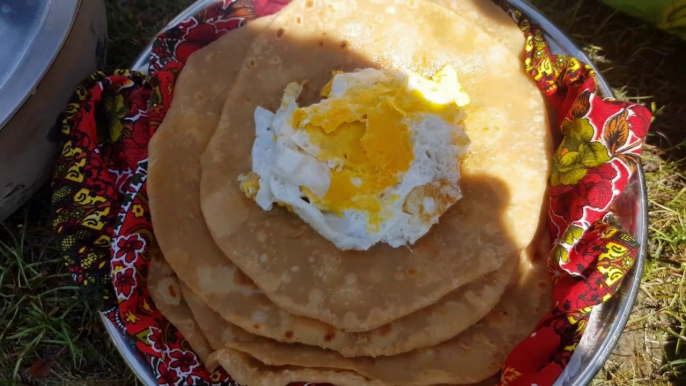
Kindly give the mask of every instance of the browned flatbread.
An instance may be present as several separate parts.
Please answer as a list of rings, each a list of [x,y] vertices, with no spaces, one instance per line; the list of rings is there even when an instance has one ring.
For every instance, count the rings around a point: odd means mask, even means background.
[[[496,73],[488,58],[503,65],[516,63],[512,52],[516,39],[504,39],[505,31],[514,24],[490,29],[475,10],[483,0],[467,0],[463,3],[431,0],[451,10],[413,0],[406,5],[418,7],[415,27],[390,0],[357,1],[328,1],[341,18],[340,30],[317,24],[333,17],[315,1],[291,5],[258,37],[268,20],[243,34],[244,45],[226,37],[192,56],[177,85],[174,104],[152,144],[149,186],[156,232],[172,266],[183,282],[176,284],[184,298],[160,300],[163,313],[190,332],[192,347],[204,345],[202,357],[211,368],[220,364],[240,383],[281,386],[297,380],[344,385],[426,385],[438,383],[462,384],[482,381],[497,372],[510,349],[530,330],[549,304],[550,284],[540,257],[529,264],[535,246],[547,247],[547,240],[533,236],[544,206],[543,197],[551,147],[542,99],[535,88],[524,85],[521,70]],[[199,156],[212,135],[225,101],[224,119],[204,161],[231,162],[243,152],[249,159],[236,161],[247,169],[213,165],[214,178],[234,184],[216,172],[241,173],[249,170],[251,141],[242,136],[255,133],[251,114],[257,104],[275,111],[283,90],[271,84],[308,79],[311,85],[303,102],[312,101],[332,69],[404,66],[428,76],[446,63],[465,65],[456,68],[473,99],[467,124],[476,155],[464,165],[462,187],[465,198],[441,219],[441,223],[410,252],[376,247],[370,255],[333,251],[310,229],[291,214],[262,212],[234,187],[235,206],[217,206],[213,211],[233,211],[239,220],[249,212],[246,222],[227,222],[216,240],[231,237],[253,254],[228,253],[226,243],[217,248],[204,222],[199,203]],[[402,52],[399,46],[360,28],[376,28],[370,14],[392,13],[396,33],[435,38],[406,43],[411,53]],[[509,275],[508,264],[520,260],[519,274],[497,306],[485,318],[452,339],[445,341],[481,318],[499,300]],[[458,42],[468,53],[456,60],[452,48],[443,53],[435,49],[456,36],[469,36],[475,43]],[[503,81],[517,97],[495,95],[482,90]],[[310,305],[310,288],[323,292],[320,308]],[[161,267],[160,272],[168,280],[156,296],[163,299],[163,288],[174,280],[168,268]],[[273,237],[293,239],[280,244],[261,239],[271,232]],[[504,45],[488,51],[475,46],[493,44],[493,36]],[[458,25],[459,34],[440,31],[440,26]],[[356,318],[346,316],[345,301],[351,301]],[[250,109],[240,96],[260,99]],[[204,216],[225,219],[227,213],[209,213],[206,206]],[[527,155],[513,153],[527,141]],[[326,37],[311,39],[313,31],[328,32]],[[246,118],[235,133],[235,116]],[[316,48],[316,60],[301,55]],[[292,68],[310,62],[313,70]],[[286,248],[279,257],[269,248]],[[299,252],[309,248],[314,261]],[[353,273],[355,285],[343,285]],[[405,300],[413,304],[397,312]],[[234,85],[244,93],[227,92]],[[392,355],[377,358],[345,356]],[[237,60],[247,55],[241,70]],[[237,105],[245,112],[227,111]],[[326,69],[326,64],[339,63],[339,67]],[[394,253],[398,260],[390,259],[384,252]],[[346,298],[334,295],[342,292],[353,295]],[[217,351],[207,358],[208,346]],[[355,16],[344,7],[355,7]],[[330,282],[332,297],[325,293]],[[233,262],[246,269],[247,276]],[[507,179],[518,174],[517,182]],[[261,94],[273,89],[274,95]]]
[[[210,360],[210,365],[220,365],[229,372],[238,383],[246,385],[275,386],[286,385],[308,379],[317,384],[334,384],[338,386],[388,386],[379,380],[370,380],[354,372],[329,369],[314,369],[292,366],[268,366],[241,352],[229,349],[221,349],[212,354]]]
[[[448,295],[435,304],[373,330],[359,333],[349,333],[310,319],[291,315],[282,311],[283,315],[274,315],[276,307],[272,305],[265,309],[265,314],[282,323],[294,322],[293,325],[272,326],[269,321],[255,326],[255,322],[247,324],[249,329],[242,328],[245,324],[237,325],[213,310],[203,301],[185,284],[181,283],[182,294],[189,304],[197,320],[201,320],[200,324],[212,347],[221,346],[222,337],[226,338],[229,333],[236,336],[235,328],[286,343],[304,343],[337,351],[346,357],[392,355],[441,343],[455,336],[477,322],[494,307],[486,305],[480,300],[484,296],[492,297],[484,289],[494,285],[502,293],[512,271],[509,266],[504,269],[488,274],[488,278],[482,279],[461,288]],[[296,333],[299,337],[303,336],[307,339],[296,339]],[[502,290],[494,282],[503,285]],[[307,330],[308,324],[315,330]],[[251,305],[242,305],[252,309]]]
[[[222,338],[229,354],[213,354],[217,356],[228,355],[232,358],[232,365],[225,367],[231,374],[241,379],[241,372],[247,367],[252,368],[249,380],[253,381],[263,373],[269,374],[269,379],[277,384],[287,385],[285,374],[279,369],[310,368],[305,374],[314,378],[301,378],[300,381],[317,382],[319,372],[327,373],[333,370],[354,372],[365,378],[380,381],[384,384],[410,386],[442,384],[468,384],[484,381],[498,371],[512,348],[532,330],[540,318],[549,310],[552,293],[552,284],[547,269],[546,259],[549,243],[543,239],[536,252],[523,257],[505,294],[498,304],[485,318],[456,337],[442,344],[392,356],[373,358],[364,357],[346,358],[332,351],[299,344],[286,344],[258,337],[251,339],[242,332],[237,340],[235,331]],[[187,299],[202,331],[233,331],[237,329],[226,322],[218,329],[217,322],[221,319],[202,303]],[[219,360],[223,367],[226,360]],[[184,297],[189,293],[183,291]],[[237,361],[243,365],[236,366]]]
[[[516,57],[503,46],[468,21],[435,4],[416,0],[410,13],[389,1],[294,1],[277,15],[274,22],[254,41],[226,103],[220,124],[202,159],[201,203],[205,220],[219,248],[281,308],[291,313],[307,316],[348,331],[368,331],[431,304],[453,290],[501,266],[506,260],[515,258],[532,241],[542,208],[551,151],[550,135],[543,98],[523,70]],[[309,81],[309,91],[301,103],[313,102],[334,69],[348,71],[362,67],[407,68],[427,76],[448,63],[455,68],[472,100],[467,111],[466,130],[472,141],[472,153],[464,163],[461,187],[465,197],[440,219],[440,223],[412,247],[395,249],[381,245],[364,252],[340,251],[297,218],[284,210],[264,211],[242,195],[236,179],[251,168],[250,154],[254,135],[253,112],[258,105],[276,111],[285,86],[292,81]]]
[[[225,319],[249,332],[284,342],[296,342],[329,348],[348,356],[367,356],[390,355],[437,344],[453,337],[480,319],[491,310],[504,290],[510,268],[499,269],[451,292],[433,305],[383,326],[363,333],[350,333],[317,320],[292,314],[276,307],[215,245],[204,223],[199,204],[199,158],[216,125],[225,95],[220,91],[229,89],[238,67],[235,60],[246,46],[235,43],[238,38],[249,39],[269,22],[266,18],[247,25],[249,32],[241,34],[229,34],[192,56],[178,80],[171,109],[150,145],[150,161],[148,187],[156,235],[168,261],[180,278],[207,304]],[[496,203],[501,197],[490,188],[491,202]]]
[[[508,48],[513,53],[519,57],[523,55],[525,44],[525,38],[519,27],[506,12],[492,0],[429,0],[454,12],[458,15],[470,21]]]
[[[211,345],[203,331],[201,331],[193,316],[191,310],[182,296],[181,290],[176,276],[171,268],[163,259],[156,247],[151,252],[151,259],[147,283],[150,295],[158,310],[179,330],[202,361],[206,361],[210,353],[218,348]]]

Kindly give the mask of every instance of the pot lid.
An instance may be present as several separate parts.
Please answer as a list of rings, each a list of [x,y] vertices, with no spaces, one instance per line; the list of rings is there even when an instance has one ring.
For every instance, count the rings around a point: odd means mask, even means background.
[[[0,0],[0,130],[33,93],[59,52],[70,30],[78,9],[80,0]]]

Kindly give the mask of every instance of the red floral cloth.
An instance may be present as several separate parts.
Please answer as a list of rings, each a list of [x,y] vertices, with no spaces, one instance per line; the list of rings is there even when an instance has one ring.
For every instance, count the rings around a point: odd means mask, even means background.
[[[60,240],[62,254],[72,276],[101,307],[103,314],[116,324],[148,362],[160,385],[232,385],[231,379],[222,369],[209,374],[178,330],[164,318],[151,301],[146,284],[151,248],[154,242],[146,191],[148,141],[164,118],[172,99],[175,80],[192,53],[252,19],[278,11],[288,0],[218,0],[216,4],[158,36],[154,43],[147,81],[143,74],[123,70],[107,75],[98,72],[80,86],[65,113],[62,125],[62,150],[56,162],[53,178],[53,203],[54,227]],[[551,176],[550,230],[555,242],[552,248],[550,266],[555,279],[554,306],[532,334],[516,347],[507,360],[502,373],[502,385],[548,385],[554,382],[566,365],[583,333],[591,307],[611,298],[634,261],[638,250],[638,244],[607,215],[609,208],[624,188],[638,161],[642,143],[651,119],[649,112],[640,106],[603,99],[596,95],[595,77],[591,68],[575,59],[551,54],[538,27],[529,24],[518,12],[510,10],[527,37],[525,68],[557,109],[564,138],[554,157]]]
[[[149,66],[149,80],[142,74],[124,70],[108,75],[96,73],[79,87],[65,113],[61,128],[63,145],[52,176],[54,227],[60,240],[62,254],[74,280],[101,304],[102,311],[131,341],[149,364],[160,385],[233,385],[231,378],[222,369],[209,374],[178,330],[165,319],[152,303],[146,284],[150,257],[149,252],[154,239],[146,192],[148,142],[163,119],[171,103],[175,81],[190,54],[252,19],[278,11],[286,2],[270,0],[221,0],[211,7],[158,36],[155,40]]]
[[[567,365],[583,334],[593,307],[607,301],[614,295],[626,274],[633,266],[639,250],[639,244],[616,223],[609,212],[610,207],[624,190],[631,176],[639,165],[641,148],[652,118],[648,110],[639,105],[602,98],[595,94],[597,87],[594,70],[575,58],[552,54],[539,27],[531,24],[516,10],[509,10],[526,36],[525,57],[525,69],[556,108],[563,139],[554,155],[550,179],[550,206],[548,212],[548,221],[553,243],[549,263],[555,285],[551,312],[539,322],[534,331],[511,352],[504,365],[501,377],[501,385],[552,385]]]

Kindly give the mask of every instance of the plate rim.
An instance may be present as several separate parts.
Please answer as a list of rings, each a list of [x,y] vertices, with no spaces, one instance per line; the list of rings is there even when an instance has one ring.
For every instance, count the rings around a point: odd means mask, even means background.
[[[581,366],[579,362],[582,350],[576,349],[570,362],[556,381],[554,386],[579,386],[589,384],[604,364],[618,342],[634,306],[639,290],[647,254],[648,231],[647,189],[643,168],[640,164],[630,182],[638,183],[638,200],[639,204],[635,237],[641,244],[635,264],[629,275],[631,275],[629,284],[623,284],[622,288],[630,287],[628,293],[614,298],[607,303],[595,307],[587,329],[599,328],[601,310],[609,305],[619,302],[617,314],[605,337],[598,346],[593,346],[594,351],[588,364]],[[587,55],[575,43],[541,12],[525,0],[506,0],[510,5],[519,10],[535,23],[541,26],[554,51],[566,51],[566,55],[571,55],[589,64],[595,72],[601,96],[614,98],[615,96],[610,86]],[[133,345],[104,314],[100,313],[101,319],[115,346],[129,367],[142,383],[148,386],[158,385],[147,363]],[[197,0],[168,23],[160,32],[168,30],[187,18],[222,0]],[[152,49],[154,37],[132,64],[132,70],[147,74],[147,65]]]

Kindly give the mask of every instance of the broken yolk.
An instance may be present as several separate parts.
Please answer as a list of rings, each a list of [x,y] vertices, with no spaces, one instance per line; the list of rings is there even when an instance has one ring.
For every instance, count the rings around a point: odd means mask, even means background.
[[[392,78],[387,82],[362,83],[350,86],[341,97],[323,99],[320,103],[306,107],[296,109],[292,117],[292,128],[307,131],[309,143],[317,150],[316,157],[321,161],[336,165],[331,171],[330,187],[324,197],[318,197],[306,188],[300,188],[310,201],[328,212],[340,215],[346,210],[358,210],[368,213],[369,231],[375,231],[381,222],[393,216],[392,212],[383,209],[393,203],[393,197],[382,197],[384,191],[400,182],[414,159],[412,135],[408,122],[417,122],[422,119],[422,114],[434,114],[449,122],[457,122],[461,114],[459,107],[469,103],[468,97],[461,89],[454,71],[443,69],[430,80],[411,72],[407,78]],[[332,86],[330,81],[322,90],[322,96],[329,98]]]

